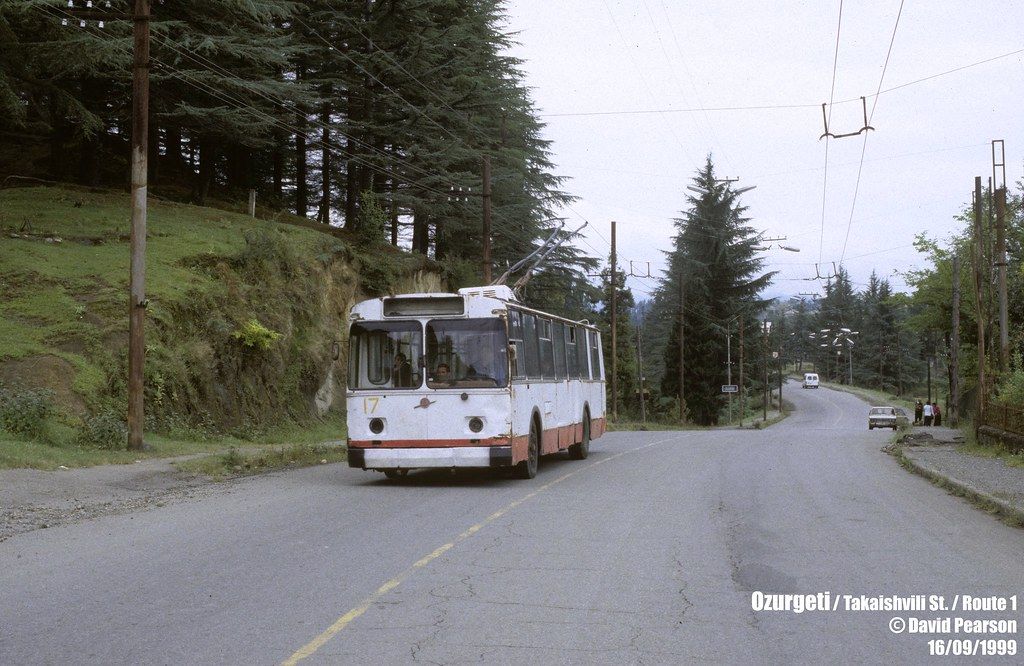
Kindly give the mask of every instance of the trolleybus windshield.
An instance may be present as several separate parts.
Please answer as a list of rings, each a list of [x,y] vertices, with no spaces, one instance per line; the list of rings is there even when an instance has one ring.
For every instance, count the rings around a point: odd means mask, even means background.
[[[422,373],[419,362],[422,357],[422,327],[419,321],[400,321],[396,322],[358,322],[353,324],[350,332],[349,357],[349,385],[352,389],[417,388],[422,384]]]
[[[498,388],[508,386],[508,340],[504,320],[499,318],[480,318],[476,319],[434,319],[426,322],[426,340],[424,345],[422,321],[355,322],[350,330],[349,359],[349,386],[354,390],[370,390],[422,388],[425,373],[428,387],[433,389],[456,388]]]
[[[444,388],[450,386],[474,388],[506,387],[508,382],[508,342],[504,319],[495,318],[450,320],[438,319],[429,321],[426,326],[426,336],[428,384],[431,388]],[[439,366],[447,369],[447,377],[443,378],[436,373]]]

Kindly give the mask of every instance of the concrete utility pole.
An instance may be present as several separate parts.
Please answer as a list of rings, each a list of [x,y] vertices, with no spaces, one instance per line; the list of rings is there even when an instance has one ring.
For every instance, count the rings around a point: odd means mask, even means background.
[[[144,409],[144,324],[147,302],[144,289],[148,177],[149,52],[150,48],[150,0],[135,0],[134,13],[134,54],[131,173],[130,287],[129,319],[128,408],[129,449],[140,451],[143,447]]]
[[[768,337],[771,323],[764,319],[762,322],[763,342],[764,374],[763,399],[763,420],[766,421],[767,419],[768,404],[770,400],[770,390],[768,372]]]

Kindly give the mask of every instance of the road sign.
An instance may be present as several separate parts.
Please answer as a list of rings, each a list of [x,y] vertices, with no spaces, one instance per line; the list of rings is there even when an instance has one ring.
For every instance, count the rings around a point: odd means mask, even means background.
[[[738,385],[722,385],[721,390],[724,393],[738,393]]]

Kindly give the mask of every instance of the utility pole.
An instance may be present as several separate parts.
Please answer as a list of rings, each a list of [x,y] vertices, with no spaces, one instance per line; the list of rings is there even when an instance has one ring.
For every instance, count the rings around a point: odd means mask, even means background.
[[[978,332],[977,352],[978,356],[977,362],[978,374],[976,397],[975,430],[983,423],[985,403],[985,364],[986,360],[985,345],[985,328],[982,298],[982,262],[984,261],[981,189],[981,177],[977,176],[975,180],[974,203],[975,227],[974,270],[976,313]]]
[[[617,386],[617,273],[616,250],[616,221],[611,221],[611,277],[610,284],[611,290],[610,294],[611,304],[611,344],[612,348],[611,361],[611,382],[612,404],[612,415],[613,419],[617,418],[618,393]]]
[[[769,398],[769,390],[770,392],[768,373],[768,344],[769,322],[764,319],[762,323],[763,337],[764,378],[763,399],[763,420],[767,422],[767,414]]]
[[[745,408],[744,366],[744,319],[741,314],[739,328],[739,399],[740,427],[743,427]]]
[[[959,423],[958,407],[960,398],[959,379],[960,366],[959,359],[960,333],[960,260],[958,256],[954,256],[952,260],[952,328],[951,353],[951,393],[950,402],[947,408],[950,421],[950,427],[957,428]]]
[[[679,389],[679,419],[681,423],[685,423],[686,419],[685,414],[684,370],[684,358],[685,346],[684,342],[685,320],[685,279],[681,272],[680,276],[679,313],[679,367],[678,371]]]
[[[996,265],[998,272],[998,297],[1000,330],[999,343],[999,369],[1002,374],[1008,371],[1009,363],[1008,318],[1007,283],[1006,228],[1005,219],[1006,197],[1005,172],[1005,154],[1002,140],[996,140],[992,142],[993,160],[993,180],[996,220]],[[1000,158],[996,157],[996,144],[1000,147]],[[996,170],[1001,167],[1001,174]]]
[[[150,0],[135,0],[134,13],[134,41],[131,179],[130,280],[128,382],[128,449],[141,450],[143,446],[144,412],[144,324],[147,301],[144,288],[148,177],[148,149]]]
[[[145,354],[144,325],[147,302],[144,290],[148,178],[148,136],[150,44],[150,0],[135,0],[133,15],[94,9],[90,1],[84,9],[76,9],[73,2],[69,2],[67,13],[81,20],[82,27],[87,19],[97,19],[101,28],[105,19],[132,19],[134,23],[131,149],[130,164],[131,194],[130,239],[128,374],[127,380],[128,398],[127,412],[128,434],[128,449],[140,451],[143,447],[144,413],[144,360]]]
[[[726,327],[727,339],[727,359],[726,363],[727,367],[727,384],[732,385],[731,370],[731,336],[730,327],[731,321],[727,321]],[[732,393],[728,393],[728,409],[729,425],[731,426],[733,417],[732,406]]]
[[[643,365],[642,344],[642,327],[637,326],[637,349],[638,371],[639,398],[642,424],[646,427],[645,387],[645,382]]]
[[[490,285],[492,280],[491,266],[491,168],[489,156],[484,155],[482,168],[483,172],[482,177],[483,181],[482,188],[482,233],[483,251],[482,266],[485,285]]]
[[[777,366],[778,372],[778,392],[779,408],[780,414],[784,414],[783,403],[783,367],[784,361],[780,343],[780,349],[778,352],[778,362]]]

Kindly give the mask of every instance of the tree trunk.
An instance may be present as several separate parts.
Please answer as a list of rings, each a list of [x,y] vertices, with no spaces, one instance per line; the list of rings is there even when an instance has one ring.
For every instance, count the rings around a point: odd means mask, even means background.
[[[199,138],[199,167],[196,185],[193,190],[193,200],[199,205],[204,205],[214,181],[216,172],[216,165],[219,157],[220,149],[218,141],[211,137],[207,136]]]
[[[326,104],[322,107],[320,120],[322,128],[321,147],[321,199],[317,221],[329,225],[331,220],[331,202],[332,168],[330,134],[329,128],[330,114],[330,107]]]

